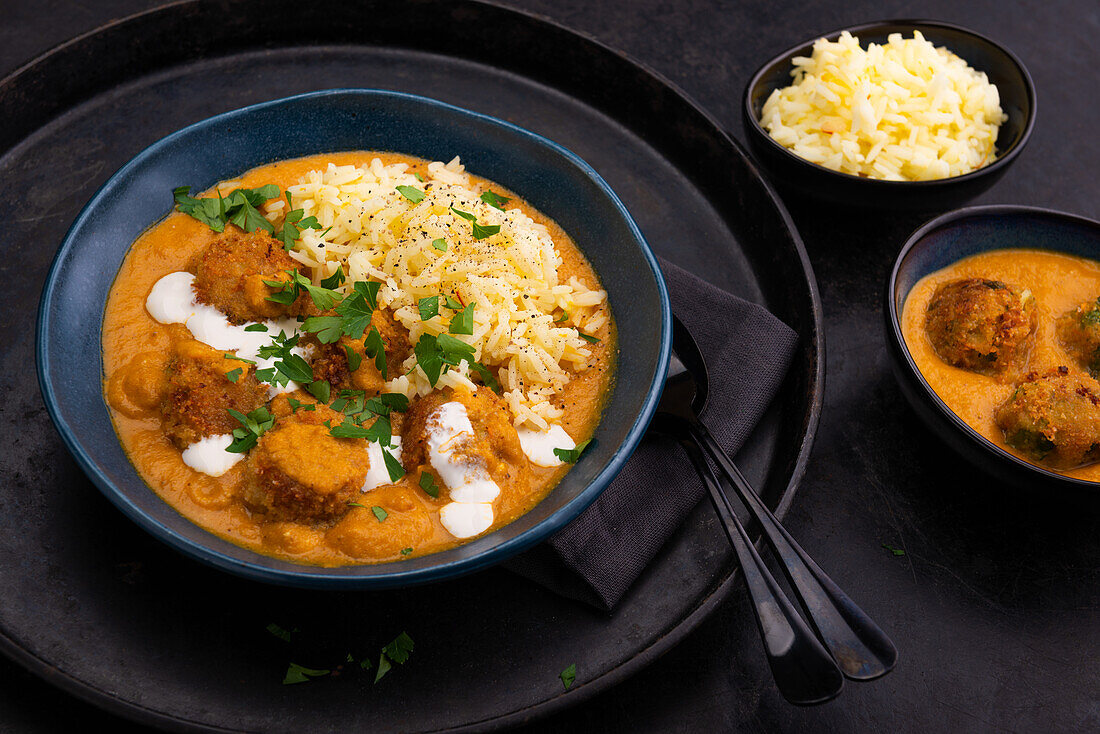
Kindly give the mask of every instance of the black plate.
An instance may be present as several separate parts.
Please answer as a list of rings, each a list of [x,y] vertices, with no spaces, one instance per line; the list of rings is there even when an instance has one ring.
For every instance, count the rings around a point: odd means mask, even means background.
[[[6,257],[20,257],[21,277],[11,279],[0,338],[8,346],[0,376],[10,449],[0,458],[4,564],[0,565],[0,642],[7,653],[57,685],[122,715],[175,728],[436,730],[515,723],[586,698],[650,663],[700,622],[734,587],[734,562],[708,506],[701,505],[612,616],[593,612],[498,569],[446,584],[386,593],[329,593],[289,590],[245,582],[186,560],[145,535],[109,505],[83,476],[48,422],[31,370],[34,306],[54,248],[84,201],[116,168],[158,137],[210,114],[299,92],[339,86],[392,88],[431,96],[518,123],[569,147],[591,163],[624,200],[656,251],[737,294],[764,304],[801,334],[800,350],[781,396],[738,460],[772,507],[784,514],[805,466],[820,408],[823,375],[820,304],[805,253],[786,213],[746,157],[709,117],[660,78],[592,40],[523,13],[475,2],[303,3],[279,2],[236,4],[230,13],[218,2],[185,2],[114,23],[67,43],[0,82],[0,180],[23,197],[0,199]],[[327,668],[348,653],[372,653],[403,629],[417,640],[413,659],[373,687],[367,677],[345,676],[292,687],[280,685],[288,661]],[[289,647],[264,631],[269,622],[302,629]],[[566,693],[557,673],[575,661],[578,680]]]

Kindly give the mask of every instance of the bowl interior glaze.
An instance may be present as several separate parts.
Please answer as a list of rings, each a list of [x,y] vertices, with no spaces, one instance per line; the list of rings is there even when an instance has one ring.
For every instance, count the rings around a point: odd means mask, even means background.
[[[209,118],[156,142],[118,171],[83,209],[62,243],[46,281],[40,306],[36,345],[40,386],[54,424],[85,472],[122,511],[155,536],[201,561],[257,580],[320,588],[377,588],[438,580],[489,566],[542,540],[578,516],[614,477],[635,448],[651,418],[662,388],[670,347],[670,308],[659,266],[633,220],[614,193],[592,168],[563,147],[511,124],[423,97],[379,90],[327,90],[264,103]],[[587,256],[601,278],[617,322],[621,347],[613,390],[589,450],[546,499],[517,521],[461,547],[403,562],[335,568],[305,567],[243,549],[196,526],[160,499],[137,474],[119,444],[102,395],[102,317],[107,294],[131,242],[172,209],[172,188],[185,184],[201,190],[262,164],[313,154],[346,150],[384,150],[440,161],[459,155],[470,171],[512,189],[561,225]]]
[[[907,389],[906,396],[921,402],[914,408],[927,420],[929,413],[939,417],[941,424],[954,426],[958,432],[943,438],[954,444],[964,442],[977,452],[964,450],[964,455],[1017,485],[1032,485],[1036,482],[1074,487],[1095,494],[1100,487],[1097,483],[1068,477],[1028,463],[989,441],[955,415],[925,380],[909,352],[901,329],[900,318],[908,294],[920,279],[961,259],[987,251],[1022,248],[1047,250],[1100,261],[1100,223],[1083,217],[1040,208],[995,205],[961,209],[933,220],[917,230],[900,252],[887,286],[886,301],[888,335],[901,363],[895,366],[907,380],[918,387],[915,399]]]

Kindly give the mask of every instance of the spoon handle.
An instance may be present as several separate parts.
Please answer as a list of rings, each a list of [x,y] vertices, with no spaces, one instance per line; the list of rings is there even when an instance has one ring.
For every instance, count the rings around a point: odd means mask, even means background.
[[[836,664],[803,620],[764,564],[722,490],[698,443],[691,439],[685,430],[681,442],[706,485],[719,516],[743,570],[755,613],[755,617],[775,683],[785,699],[794,704],[806,705],[822,703],[835,697],[841,691],[844,679]]]
[[[798,544],[764,504],[748,482],[702,423],[697,421],[691,423],[692,434],[720,468],[730,484],[761,526],[765,537],[779,560],[785,575],[799,597],[808,616],[845,676],[853,680],[866,681],[885,675],[895,666],[898,653],[890,639],[822,570]]]

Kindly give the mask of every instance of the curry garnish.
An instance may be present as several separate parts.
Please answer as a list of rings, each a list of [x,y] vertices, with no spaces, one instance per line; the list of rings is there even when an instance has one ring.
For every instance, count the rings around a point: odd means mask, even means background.
[[[385,521],[388,516],[386,510],[379,506],[372,506],[371,510],[379,522]]]
[[[331,384],[324,380],[316,380],[306,386],[306,390],[320,401],[324,403],[328,403],[331,393]]]
[[[452,334],[473,335],[473,324],[474,310],[476,303],[472,302],[454,315],[447,330]]]
[[[216,232],[222,232],[227,223],[234,224],[248,233],[262,228],[269,233],[274,233],[274,226],[257,209],[267,201],[279,196],[279,188],[271,184],[254,189],[236,189],[223,198],[218,191],[218,197],[197,198],[189,196],[190,186],[177,187],[172,192],[178,209],[205,224]]]
[[[426,321],[438,315],[439,309],[439,295],[419,299],[418,304],[419,315],[422,321]]]
[[[406,473],[402,465],[390,452],[383,448],[382,453],[387,472],[392,483],[399,481]]]
[[[316,405],[311,403],[305,403],[290,397],[287,398],[289,404],[294,415],[299,409],[306,411],[316,411]]]
[[[500,225],[482,225],[476,222],[474,222],[472,226],[472,233],[476,240],[480,240],[496,234],[500,231]]]
[[[347,279],[342,268],[338,266],[333,274],[321,280],[320,285],[325,288],[334,289],[340,286]]]
[[[293,269],[284,271],[291,278],[287,281],[263,279],[263,283],[275,290],[266,300],[286,305],[294,303],[304,289],[307,292],[318,309],[322,311],[328,310],[341,300],[341,294],[329,288],[313,285],[310,279],[297,270]]]
[[[245,332],[267,332],[268,328],[265,324],[261,323],[253,323],[243,328]]]
[[[267,625],[266,629],[269,633],[285,642],[290,642],[292,633],[273,622]]]
[[[275,422],[275,418],[266,407],[262,406],[245,415],[233,409],[228,409],[228,413],[242,425],[232,431],[233,440],[225,451],[232,453],[243,453],[255,446],[259,437],[272,428]]]
[[[308,682],[313,678],[331,675],[331,670],[327,669],[313,669],[291,662],[285,675],[283,682],[284,685],[294,684]]]
[[[424,199],[426,195],[423,191],[411,186],[402,185],[395,188],[400,194],[413,203],[418,203]]]
[[[881,546],[890,552],[895,556],[902,556],[906,555],[906,551],[902,549],[896,548],[882,542]]]
[[[491,191],[486,191],[480,195],[480,199],[487,204],[499,210],[504,211],[503,205],[512,199],[502,196]]]
[[[554,320],[554,323],[561,323],[567,321],[569,318],[569,311],[563,310],[560,316]]]
[[[599,338],[577,331],[580,338],[590,343],[600,343],[601,340]]]
[[[576,663],[571,664],[560,673],[559,676],[566,690],[569,690],[575,681],[576,675]]]
[[[406,547],[406,548],[401,549],[400,553],[402,554],[400,555],[406,556],[412,553],[414,548],[410,547]]]
[[[260,347],[257,351],[260,357],[267,359],[275,358],[273,367],[256,370],[256,377],[263,382],[280,387],[286,387],[291,381],[303,383],[312,383],[314,379],[312,368],[300,355],[293,353],[292,349],[296,347],[300,338],[297,334],[289,337],[282,331],[273,338],[272,344]]]
[[[243,368],[236,368],[225,373],[226,378],[231,382],[236,383],[239,379],[243,371]]]
[[[440,490],[433,477],[430,473],[422,472],[418,484],[425,492],[425,493],[434,498],[438,498]]]
[[[375,365],[379,373],[384,377],[387,375],[387,365],[386,360],[385,345],[379,332],[376,327],[372,326],[370,331],[366,337],[364,346],[367,357],[375,359]]]
[[[304,217],[304,209],[293,209],[291,193],[286,190],[285,195],[288,206],[288,211],[284,218],[283,224],[280,230],[274,233],[274,237],[283,243],[284,249],[288,251],[292,250],[296,241],[300,240],[302,229],[320,229],[320,225],[315,216]]]
[[[441,238],[437,238],[432,241],[432,247],[442,252],[446,252],[448,247],[445,239]]]
[[[344,348],[347,358],[349,370],[352,372],[358,370],[362,361],[362,356],[357,353],[350,345],[344,343]]]
[[[587,439],[572,449],[553,448],[554,455],[564,462],[569,463],[576,463],[592,441]]]

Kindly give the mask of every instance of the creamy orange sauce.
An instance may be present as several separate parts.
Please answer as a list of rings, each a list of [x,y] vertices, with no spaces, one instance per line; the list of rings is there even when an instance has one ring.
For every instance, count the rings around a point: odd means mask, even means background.
[[[932,388],[953,412],[980,434],[1001,448],[1030,463],[1028,458],[1006,444],[1002,430],[996,425],[995,412],[1015,390],[1015,381],[975,373],[945,363],[935,352],[925,327],[926,312],[937,287],[947,282],[963,278],[982,278],[1002,281],[1018,291],[1030,290],[1036,299],[1037,325],[1035,340],[1024,371],[1043,371],[1060,366],[1079,366],[1060,344],[1055,332],[1055,319],[1082,303],[1094,301],[1100,294],[1100,262],[1039,250],[1008,249],[978,254],[959,261],[920,280],[907,296],[901,316],[901,327],[906,344],[921,373]],[[1100,481],[1099,463],[1058,473],[1088,481]]]
[[[141,477],[165,501],[190,520],[225,539],[258,552],[302,563],[329,566],[390,561],[437,552],[459,544],[439,523],[439,509],[448,501],[445,496],[435,500],[409,484],[411,478],[365,493],[363,503],[388,508],[394,521],[415,504],[427,509],[432,521],[431,533],[404,527],[401,522],[391,522],[385,542],[362,543],[354,555],[337,548],[335,534],[359,526],[376,534],[378,521],[369,509],[354,507],[336,525],[314,526],[285,522],[265,522],[264,516],[253,514],[240,500],[240,486],[247,461],[238,464],[218,478],[190,469],[163,431],[155,386],[164,362],[157,357],[171,353],[175,340],[191,338],[184,327],[160,324],[147,313],[145,301],[156,281],[170,273],[187,269],[193,257],[214,239],[216,233],[190,216],[175,211],[145,232],[133,245],[121,266],[106,303],[103,326],[104,391],[119,440]],[[578,444],[593,434],[612,384],[617,345],[613,320],[593,334],[602,341],[591,345],[589,368],[573,377],[560,399],[565,414],[560,423]],[[367,165],[376,156],[385,164],[407,162],[411,170],[427,174],[427,162],[395,153],[350,152],[321,155],[275,163],[249,171],[233,179],[235,187],[252,188],[274,183],[283,191],[308,172],[329,165]],[[517,206],[548,230],[563,261],[558,273],[563,282],[575,276],[595,286],[599,278],[567,234],[551,220],[501,186],[471,176],[473,185],[481,184],[512,198],[509,207]],[[494,504],[494,530],[524,514],[545,497],[572,466],[545,468],[530,464],[532,481],[526,493],[503,492]],[[407,545],[413,549],[407,556],[398,552]]]

